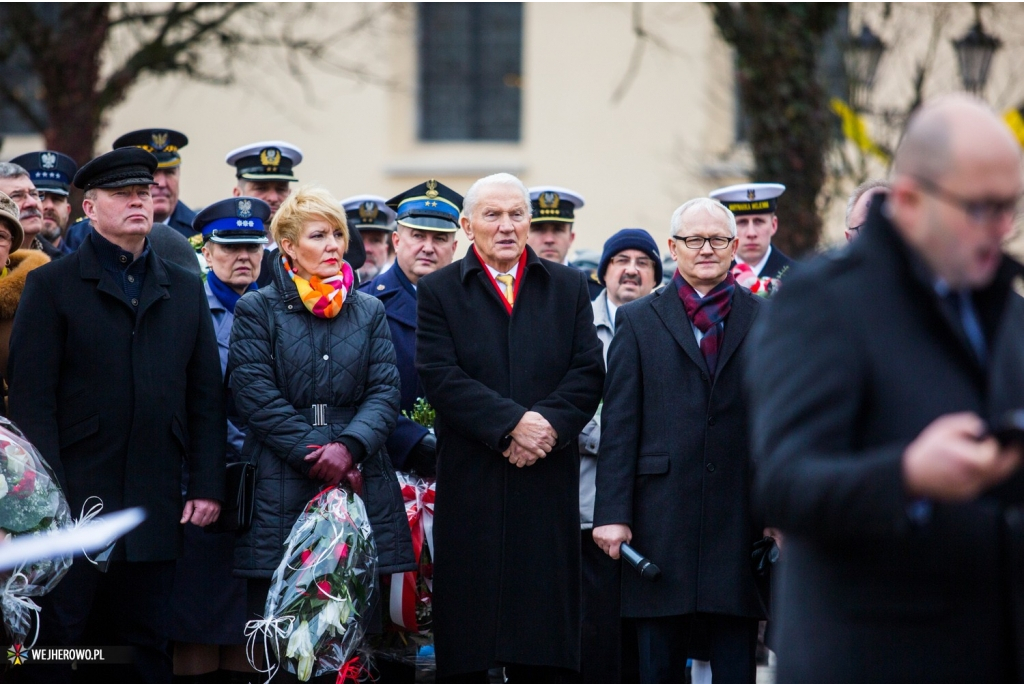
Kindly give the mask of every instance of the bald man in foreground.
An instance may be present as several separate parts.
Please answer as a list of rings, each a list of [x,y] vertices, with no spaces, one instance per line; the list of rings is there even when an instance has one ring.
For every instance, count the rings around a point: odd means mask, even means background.
[[[1020,149],[1000,118],[979,101],[958,95],[934,101],[912,118],[895,159],[895,176],[888,199],[875,198],[860,237],[838,256],[819,259],[793,276],[774,301],[752,348],[750,383],[756,477],[753,496],[767,523],[785,535],[776,617],[779,682],[1020,682],[1024,609],[1024,488],[1019,437],[1000,444],[987,427],[1024,404],[1024,302],[1010,286],[1021,267],[1001,252],[1002,241],[1011,231],[1022,187]]]

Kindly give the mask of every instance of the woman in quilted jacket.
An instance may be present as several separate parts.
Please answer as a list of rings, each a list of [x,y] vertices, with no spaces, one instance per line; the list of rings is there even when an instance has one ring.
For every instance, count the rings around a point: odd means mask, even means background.
[[[338,201],[322,188],[300,188],[280,206],[270,227],[282,257],[273,263],[274,283],[243,296],[236,305],[229,354],[230,383],[239,416],[246,422],[247,434],[242,455],[256,465],[255,503],[251,527],[239,537],[235,551],[235,573],[248,579],[248,601],[251,617],[262,615],[273,572],[280,562],[285,538],[310,499],[328,484],[341,484],[360,490],[372,525],[377,550],[379,575],[415,569],[411,538],[400,490],[384,442],[396,424],[400,401],[399,374],[383,306],[377,299],[354,290],[352,267],[342,259],[350,239],[345,216]]]

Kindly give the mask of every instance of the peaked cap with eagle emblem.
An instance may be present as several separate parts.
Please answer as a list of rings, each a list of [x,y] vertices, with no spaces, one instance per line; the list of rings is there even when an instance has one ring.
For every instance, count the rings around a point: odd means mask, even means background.
[[[188,138],[183,133],[169,129],[150,128],[133,131],[125,134],[116,139],[113,144],[113,149],[129,147],[138,147],[154,155],[157,159],[157,169],[164,169],[176,167],[181,164],[180,149],[188,145]]]
[[[21,166],[28,172],[33,183],[39,191],[68,196],[71,183],[77,171],[77,165],[71,157],[56,151],[45,150],[41,151],[26,153],[12,159],[11,163]]]
[[[385,199],[379,196],[366,194],[354,196],[341,200],[341,204],[346,214],[348,225],[361,231],[374,230],[391,232],[395,230],[395,223],[396,214],[394,210],[387,206]]]
[[[228,153],[226,160],[228,164],[236,167],[236,177],[240,179],[253,180],[280,180],[292,182],[299,180],[294,176],[293,168],[303,160],[303,153],[299,148],[283,141],[264,141],[240,147]]]
[[[257,198],[243,196],[226,199],[213,203],[197,213],[192,223],[193,230],[202,234],[203,241],[224,244],[265,244],[269,243],[265,230],[265,224],[269,221],[271,210],[269,204]]]
[[[550,222],[573,223],[575,210],[583,207],[585,203],[583,197],[577,193],[566,188],[555,186],[534,186],[529,189],[532,213],[531,222],[536,223]]]
[[[388,200],[386,204],[397,212],[396,220],[398,224],[416,229],[443,232],[454,232],[460,228],[459,219],[463,204],[463,196],[434,179],[430,179]]]

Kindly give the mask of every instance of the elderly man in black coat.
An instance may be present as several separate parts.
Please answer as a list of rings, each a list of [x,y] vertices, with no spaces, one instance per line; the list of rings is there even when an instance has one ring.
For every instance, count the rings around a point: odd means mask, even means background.
[[[435,514],[434,621],[438,677],[449,681],[486,682],[489,667],[503,665],[511,682],[566,682],[579,667],[580,643],[579,433],[598,407],[603,379],[602,346],[597,336],[585,276],[577,270],[542,260],[525,244],[531,219],[527,188],[514,175],[498,174],[478,180],[466,195],[461,223],[473,245],[465,258],[419,280],[418,289],[417,367],[428,399],[436,411],[438,466]]]
[[[764,602],[751,565],[752,547],[763,536],[748,505],[750,487],[748,409],[744,396],[742,356],[749,342],[748,334],[760,312],[761,302],[734,281],[729,269],[736,250],[736,226],[733,214],[715,199],[697,198],[681,205],[672,216],[669,248],[679,267],[672,281],[659,291],[618,309],[615,335],[610,347],[602,413],[593,538],[612,558],[619,558],[621,542],[629,542],[661,568],[664,577],[654,583],[625,570],[622,582],[622,616],[637,618],[641,683],[682,682],[695,617],[703,617],[710,630],[712,672],[715,682],[754,682],[758,620],[766,617]]]
[[[104,154],[78,170],[74,184],[86,191],[83,208],[95,228],[77,252],[30,273],[13,325],[8,368],[11,417],[51,465],[76,517],[98,498],[106,512],[138,505],[145,508],[148,519],[114,546],[105,572],[80,559],[51,594],[44,596],[39,643],[49,646],[123,645],[134,647],[134,668],[102,675],[133,681],[170,682],[171,664],[165,636],[166,606],[186,520],[203,527],[217,518],[224,488],[225,413],[216,339],[200,278],[156,256],[147,240],[153,215],[150,187],[157,159],[143,149],[129,148]],[[66,671],[43,676],[66,682],[75,674],[68,665]],[[182,463],[189,474],[187,495],[182,494]],[[79,669],[77,678],[95,677]]]
[[[779,682],[1018,682],[1023,676],[1024,518],[1019,436],[1004,447],[989,432],[990,424],[1024,403],[1024,302],[1012,289],[1022,267],[1001,253],[1001,242],[1011,231],[1022,191],[1020,147],[997,115],[978,100],[958,95],[926,105],[910,122],[895,157],[895,179],[888,199],[875,198],[860,238],[842,252],[823,257],[786,283],[756,336],[751,381],[758,476],[754,491],[768,521],[784,532],[778,618]]]

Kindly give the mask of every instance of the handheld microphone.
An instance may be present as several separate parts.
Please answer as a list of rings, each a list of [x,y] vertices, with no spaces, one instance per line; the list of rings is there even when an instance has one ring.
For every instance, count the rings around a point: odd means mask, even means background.
[[[635,568],[639,575],[646,580],[655,581],[661,577],[661,572],[658,566],[645,557],[627,543],[623,542],[620,546],[620,554],[622,558]]]

